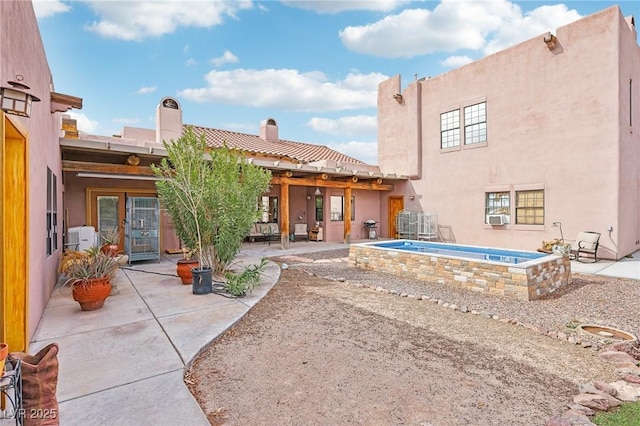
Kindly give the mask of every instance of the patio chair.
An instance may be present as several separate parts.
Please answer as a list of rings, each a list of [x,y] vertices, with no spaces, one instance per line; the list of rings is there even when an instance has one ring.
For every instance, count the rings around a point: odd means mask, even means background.
[[[300,237],[305,238],[308,243],[309,239],[308,227],[306,223],[299,223],[294,225],[294,239]]]
[[[581,257],[585,259],[585,255],[592,256],[593,262],[597,262],[597,250],[599,245],[600,233],[589,231],[579,232],[576,239],[571,248],[571,252],[573,253],[573,259],[582,262]]]

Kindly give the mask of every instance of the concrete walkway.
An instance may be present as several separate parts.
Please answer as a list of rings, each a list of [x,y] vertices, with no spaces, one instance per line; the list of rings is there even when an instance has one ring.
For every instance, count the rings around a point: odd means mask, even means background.
[[[176,274],[178,256],[163,256],[161,262],[138,262],[119,271],[115,280],[119,294],[109,297],[101,310],[83,312],[67,290],[54,290],[28,352],[34,354],[52,341],[59,345],[59,380],[57,393],[61,425],[209,425],[208,421],[183,382],[184,371],[200,351],[237,321],[270,290],[279,278],[280,268],[270,261],[255,292],[243,298],[231,298],[216,294],[193,295],[191,285],[182,285]],[[299,254],[319,250],[345,248],[344,244],[293,242],[288,250],[282,250],[276,245],[265,245],[261,243],[245,244],[237,259],[240,266],[259,263],[262,257]]]
[[[202,349],[237,321],[270,290],[279,278],[280,272],[278,265],[269,262],[259,288],[252,294],[239,300],[215,294],[197,296],[192,294],[190,285],[182,285],[176,274],[175,263],[180,256],[163,256],[162,262],[140,262],[119,271],[115,281],[119,292],[107,300],[103,309],[84,313],[68,292],[54,291],[28,351],[32,354],[53,341],[61,347],[58,356],[60,367],[57,397],[60,403],[60,425],[205,425],[209,423],[183,382],[183,375],[189,364]],[[262,257],[294,255],[315,251],[346,248],[340,243],[294,242],[287,251],[260,243],[245,244],[237,259],[241,265],[257,264]],[[602,260],[593,264],[572,261],[572,271],[636,279],[640,280],[640,251],[618,262]]]

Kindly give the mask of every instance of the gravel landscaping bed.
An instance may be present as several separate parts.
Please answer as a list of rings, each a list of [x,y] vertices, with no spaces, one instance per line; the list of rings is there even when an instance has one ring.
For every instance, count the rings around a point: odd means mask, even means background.
[[[399,295],[435,299],[443,304],[497,319],[509,320],[535,328],[544,334],[568,338],[575,334],[575,327],[580,324],[595,324],[619,329],[636,335],[640,334],[640,324],[638,320],[638,304],[640,300],[640,281],[576,273],[572,274],[572,283],[555,294],[537,301],[522,301],[500,296],[479,293],[457,288],[451,283],[446,284],[430,283],[378,272],[369,271],[351,266],[344,262],[317,262],[322,259],[347,258],[350,250],[346,249],[309,253],[300,256],[316,262],[297,262],[291,259],[273,259],[285,263],[292,268],[300,268],[324,278],[374,288]],[[581,335],[575,342],[589,341],[597,350],[606,343],[593,337]]]

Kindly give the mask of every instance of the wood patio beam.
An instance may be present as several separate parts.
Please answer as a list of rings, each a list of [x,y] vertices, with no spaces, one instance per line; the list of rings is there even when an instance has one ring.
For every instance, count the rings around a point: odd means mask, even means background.
[[[104,173],[130,175],[135,175],[154,176],[154,174],[149,166],[137,166],[114,164],[100,163],[76,161],[62,160],[63,172],[85,172]]]
[[[375,181],[369,183],[346,181],[337,181],[323,180],[320,178],[312,179],[314,178],[290,178],[278,176],[274,176],[271,180],[271,184],[280,184],[287,183],[293,186],[304,186],[332,188],[345,188],[373,190],[384,191],[391,191],[394,189],[394,185],[379,183]]]

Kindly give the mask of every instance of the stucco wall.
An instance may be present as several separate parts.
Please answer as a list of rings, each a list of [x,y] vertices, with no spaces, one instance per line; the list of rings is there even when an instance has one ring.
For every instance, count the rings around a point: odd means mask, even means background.
[[[549,50],[543,40],[543,34],[510,48],[441,75],[421,81],[413,81],[403,93],[404,105],[399,104],[389,95],[397,86],[397,76],[380,85],[379,102],[380,168],[384,172],[412,173],[411,166],[402,158],[420,154],[410,137],[412,112],[404,111],[415,104],[421,117],[421,177],[411,181],[423,210],[437,213],[441,225],[450,226],[459,243],[526,249],[540,248],[541,241],[560,237],[559,229],[551,227],[553,222],[562,222],[564,235],[568,241],[584,230],[602,232],[600,256],[618,258],[639,247],[620,243],[618,229],[622,216],[633,241],[639,240],[637,225],[638,202],[633,199],[637,186],[637,157],[640,147],[639,132],[632,133],[626,128],[626,143],[620,135],[620,64],[626,61],[627,74],[637,67],[638,46],[616,6],[557,29],[558,42],[555,50]],[[492,227],[484,223],[485,192],[511,190],[544,188],[545,224],[540,226],[515,225],[515,196],[511,193],[511,225]],[[455,109],[486,101],[488,142],[445,151],[440,148],[440,114]],[[412,102],[414,85],[420,89],[421,102]],[[620,162],[620,158],[628,156],[636,161]],[[403,155],[391,155],[394,147]],[[627,206],[621,199],[630,196]],[[618,187],[627,195],[619,194]],[[625,41],[621,49],[621,36]]]
[[[50,87],[52,79],[31,1],[1,1],[0,6],[0,26],[2,33],[0,40],[0,50],[2,57],[0,64],[0,80],[3,86],[9,81],[15,81],[17,75],[23,76],[24,81],[30,88],[28,92],[40,98],[42,102],[34,103],[30,119],[12,115],[10,120],[16,120],[28,133],[28,173],[28,213],[29,238],[28,245],[29,260],[28,305],[28,336],[32,337],[34,333],[57,279],[57,265],[62,246],[62,233],[58,232],[58,250],[48,257],[46,253],[46,216],[47,166],[57,178],[58,198],[57,196],[58,230],[62,229],[62,181],[61,162],[58,140],[60,135],[61,123],[60,113],[51,114],[50,109]]]

